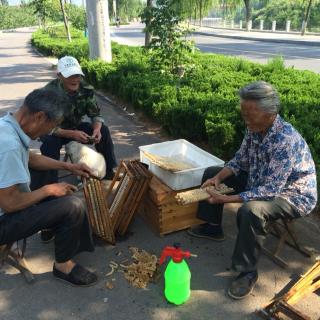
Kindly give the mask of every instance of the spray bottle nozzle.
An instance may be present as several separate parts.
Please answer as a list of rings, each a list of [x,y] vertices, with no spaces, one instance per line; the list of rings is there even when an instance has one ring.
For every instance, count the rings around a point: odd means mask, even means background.
[[[163,263],[168,256],[172,258],[172,260],[176,263],[180,263],[183,259],[184,258],[189,258],[191,255],[192,254],[188,251],[184,251],[180,248],[180,244],[175,243],[173,247],[170,247],[168,246],[164,248],[161,254],[160,261],[159,260],[160,265],[163,264]]]

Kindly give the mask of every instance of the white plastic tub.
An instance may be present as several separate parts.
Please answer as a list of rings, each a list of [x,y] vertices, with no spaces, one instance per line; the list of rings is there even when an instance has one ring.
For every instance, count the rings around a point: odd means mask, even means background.
[[[139,147],[140,151],[140,161],[148,165],[149,165],[149,170],[171,188],[174,190],[181,190],[201,185],[202,176],[206,168],[212,166],[224,166],[224,161],[214,156],[183,139],[178,140],[170,141],[142,146]],[[144,155],[143,151],[162,156],[175,157],[180,160],[184,160],[195,165],[195,168],[185,170],[176,172],[172,172],[165,170],[154,164]]]

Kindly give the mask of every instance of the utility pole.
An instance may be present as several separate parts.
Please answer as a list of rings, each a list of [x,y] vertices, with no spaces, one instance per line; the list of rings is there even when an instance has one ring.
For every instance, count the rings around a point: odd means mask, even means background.
[[[100,59],[108,62],[112,62],[111,45],[110,30],[108,8],[108,0],[86,0],[86,8],[88,31],[90,57],[90,59]]]

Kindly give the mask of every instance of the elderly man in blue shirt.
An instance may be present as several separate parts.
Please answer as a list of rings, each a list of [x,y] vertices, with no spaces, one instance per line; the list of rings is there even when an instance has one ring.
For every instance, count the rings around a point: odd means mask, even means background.
[[[236,194],[230,195],[220,195],[213,193],[207,202],[200,202],[199,206],[198,217],[208,223],[190,229],[189,234],[193,236],[211,239],[217,241],[223,241],[222,219],[223,207],[224,203],[242,203],[237,213],[237,224],[239,230],[232,258],[232,269],[240,273],[233,281],[228,291],[229,296],[235,299],[242,299],[251,293],[258,278],[257,265],[264,239],[267,233],[266,226],[268,221],[286,217],[294,219],[309,214],[315,206],[317,201],[317,187],[315,165],[307,143],[292,125],[284,121],[278,114],[280,103],[278,95],[274,88],[269,84],[263,81],[259,81],[250,84],[240,90],[241,113],[247,127],[247,131],[240,147],[233,159],[226,164],[224,168],[211,167],[206,170],[203,177],[203,187],[212,185],[218,188],[221,182],[234,189]]]
[[[10,113],[0,119],[0,217],[0,245],[9,244],[21,239],[26,238],[45,228],[51,228],[55,234],[55,261],[53,267],[53,275],[57,278],[75,286],[88,286],[97,282],[97,276],[89,270],[74,262],[73,258],[78,252],[94,250],[91,232],[86,213],[86,208],[84,204],[79,198],[72,195],[77,187],[64,182],[45,185],[35,190],[31,191],[29,186],[31,181],[29,168],[37,170],[62,169],[67,170],[77,175],[89,176],[90,172],[89,168],[82,164],[73,164],[55,160],[44,156],[29,152],[29,144],[31,139],[35,139],[42,135],[50,132],[62,120],[65,102],[64,98],[54,91],[47,89],[36,89],[26,97],[22,106],[14,113]],[[49,198],[53,200],[44,201]]]

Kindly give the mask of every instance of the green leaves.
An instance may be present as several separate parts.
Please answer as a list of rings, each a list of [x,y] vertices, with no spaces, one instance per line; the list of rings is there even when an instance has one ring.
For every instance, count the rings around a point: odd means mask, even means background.
[[[182,24],[182,18],[177,10],[177,4],[175,0],[157,0],[155,7],[146,7],[142,15],[142,21],[146,23],[146,31],[152,34],[152,38],[149,49],[150,61],[155,70],[166,72],[182,77],[183,72],[182,71],[190,61],[190,56],[194,49],[194,43],[182,38],[188,36],[189,30],[186,25]]]
[[[3,29],[8,29],[28,26],[35,25],[37,24],[37,20],[33,13],[33,9],[29,7],[22,7],[4,6],[0,6],[0,30]]]
[[[197,53],[189,56],[188,68],[185,68],[185,74],[181,79],[169,72],[162,72],[167,68],[158,60],[159,65],[155,67],[150,59],[148,51],[142,48],[112,44],[113,60],[112,65],[101,61],[89,61],[87,40],[78,32],[78,40],[76,30],[73,36],[78,43],[67,44],[66,40],[60,38],[60,30],[52,30],[50,36],[42,31],[37,31],[33,36],[33,42],[41,51],[51,55],[60,56],[66,54],[73,55],[79,59],[88,80],[94,85],[115,95],[121,100],[125,101],[142,111],[156,121],[174,137],[187,139],[193,141],[209,144],[213,153],[219,157],[228,160],[239,147],[244,134],[245,127],[240,114],[238,91],[242,87],[255,80],[264,80],[273,84],[279,93],[281,101],[281,108],[280,112],[284,119],[292,123],[305,139],[309,145],[316,163],[320,165],[320,75],[307,71],[301,71],[285,67],[281,58],[277,58],[264,65],[221,55]]]

